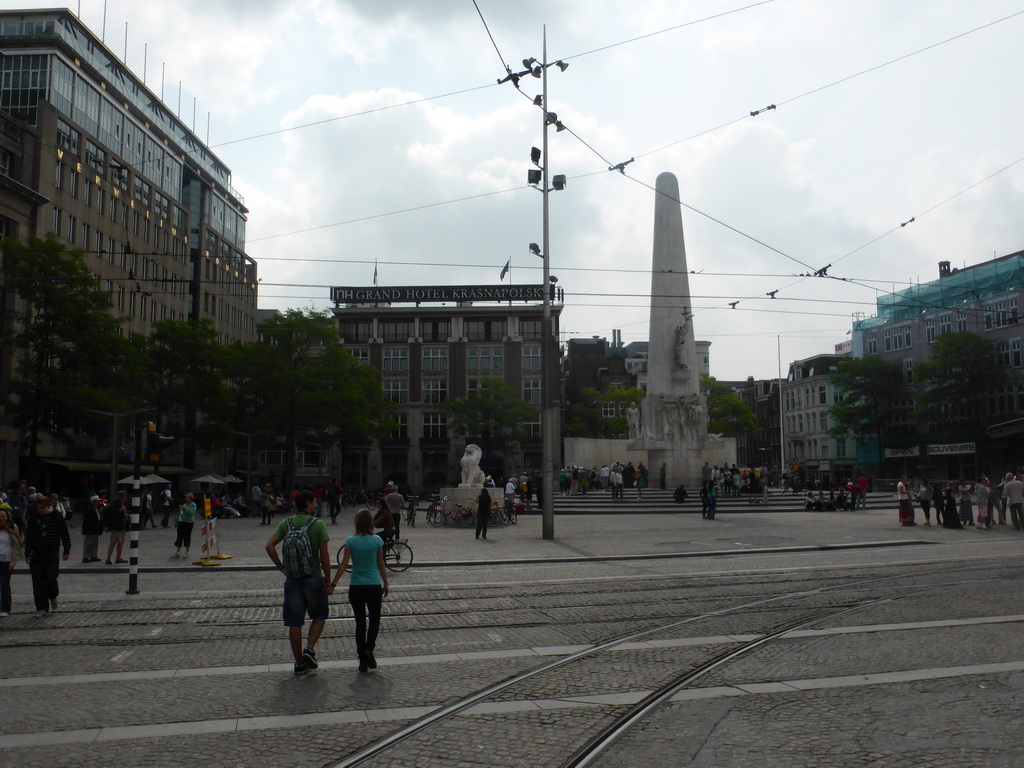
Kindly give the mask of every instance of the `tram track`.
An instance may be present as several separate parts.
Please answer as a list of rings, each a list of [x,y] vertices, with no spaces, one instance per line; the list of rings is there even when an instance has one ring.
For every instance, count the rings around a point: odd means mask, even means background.
[[[774,595],[673,621],[668,624],[623,634],[514,676],[439,707],[423,717],[340,761],[326,764],[338,768],[353,768],[365,765],[388,765],[406,742],[486,701],[517,687],[628,643],[634,643],[687,625],[762,608],[767,604],[810,597],[897,580],[902,582],[890,589],[900,590],[901,595],[885,594],[843,601],[830,607],[814,606],[808,616],[806,607],[803,616],[792,618],[759,631],[757,638],[712,656],[691,670],[659,686],[639,703],[591,738],[567,760],[561,763],[564,767],[590,765],[598,756],[653,709],[685,687],[700,679],[710,671],[748,655],[765,644],[781,639],[797,630],[875,605],[918,596],[948,586],[931,584],[908,592],[907,576],[883,576],[847,583]],[[985,576],[966,583],[983,583],[998,577]],[[936,574],[914,574],[926,579]],[[1021,578],[1019,570],[1013,578]]]

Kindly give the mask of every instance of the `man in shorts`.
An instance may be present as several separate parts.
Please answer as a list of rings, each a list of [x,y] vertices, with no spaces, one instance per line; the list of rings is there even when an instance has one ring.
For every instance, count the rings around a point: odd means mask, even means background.
[[[300,529],[314,519],[307,531],[314,555],[315,567],[311,575],[299,578],[285,576],[283,616],[285,626],[289,627],[289,639],[295,662],[293,674],[302,675],[318,667],[315,652],[315,646],[323,630],[329,611],[327,587],[331,582],[331,568],[328,544],[329,536],[324,520],[316,518],[317,500],[311,491],[301,491],[296,496],[297,513],[281,522],[266,543],[266,551],[279,570],[284,571],[284,564],[276,548],[289,532],[289,521],[292,528]],[[302,630],[307,613],[311,620],[305,649],[302,644]]]

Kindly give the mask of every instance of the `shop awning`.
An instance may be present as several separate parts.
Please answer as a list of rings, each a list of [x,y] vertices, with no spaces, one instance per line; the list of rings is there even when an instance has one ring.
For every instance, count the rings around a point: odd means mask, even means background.
[[[65,460],[45,460],[50,464],[63,467],[73,472],[109,473],[111,469],[111,462],[92,462]],[[185,467],[159,465],[159,474],[165,476],[169,475],[173,476],[193,474],[195,470]],[[118,473],[134,473],[134,465],[127,463],[117,463],[116,468]],[[143,474],[150,474],[154,472],[155,465],[151,462],[144,462],[141,466]]]

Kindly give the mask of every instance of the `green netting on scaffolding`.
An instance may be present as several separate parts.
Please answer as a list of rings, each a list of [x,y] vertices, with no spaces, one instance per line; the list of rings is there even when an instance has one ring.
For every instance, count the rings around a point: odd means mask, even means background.
[[[1024,290],[1024,250],[998,259],[959,270],[953,270],[946,276],[928,283],[916,285],[894,293],[877,297],[877,317],[855,322],[855,328],[866,329],[883,323],[910,319],[925,313],[945,309],[956,309],[959,305],[972,304],[1001,295]]]

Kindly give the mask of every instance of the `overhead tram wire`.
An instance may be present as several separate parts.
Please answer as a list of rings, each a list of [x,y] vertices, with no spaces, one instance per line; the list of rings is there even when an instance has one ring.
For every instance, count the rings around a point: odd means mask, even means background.
[[[257,242],[380,218],[460,202],[521,190],[527,187],[515,187],[509,189],[485,193],[362,217],[291,232],[276,234],[247,240],[247,242]],[[211,145],[210,149],[218,147],[265,137],[331,122],[461,94],[496,86],[495,83],[475,87],[350,114]],[[787,104],[797,100],[897,62],[956,40],[1024,13],[1021,11],[973,29],[905,55],[795,96],[782,100],[778,104]],[[753,116],[749,113],[734,119],[634,156],[634,159],[645,158],[680,144],[717,131]],[[673,27],[583,53],[561,58],[564,61],[680,28]],[[759,3],[679,25],[687,26],[760,5],[765,3]],[[579,140],[607,164],[611,165],[598,151],[570,131]],[[570,177],[576,179],[604,174],[605,170]]]
[[[899,62],[970,35],[1024,14],[1022,10],[972,29],[966,31],[882,63],[851,74],[837,80],[802,93],[776,102],[769,108],[773,110],[779,106],[790,104],[796,101],[889,66]],[[683,138],[636,156],[637,159],[658,153],[677,145],[757,116],[767,110],[763,109],[753,111],[717,126]]]
[[[504,69],[507,73],[511,73],[511,69],[507,64],[502,55],[484,17],[476,0],[472,0],[475,8],[494,48]]]

